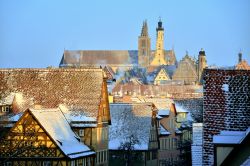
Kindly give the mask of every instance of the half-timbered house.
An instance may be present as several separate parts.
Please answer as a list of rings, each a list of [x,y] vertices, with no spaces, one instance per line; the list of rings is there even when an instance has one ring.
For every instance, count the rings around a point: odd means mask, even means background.
[[[0,146],[0,158],[4,165],[47,165],[72,166],[77,165],[93,165],[95,152],[93,151],[87,146],[81,142],[79,137],[74,133],[66,119],[60,109],[27,109],[16,123],[11,129],[8,133],[5,138],[1,140]]]
[[[108,165],[108,141],[107,137],[108,133],[108,127],[111,122],[109,109],[107,85],[106,80],[106,75],[101,68],[69,69],[0,69],[0,100],[5,98],[11,94],[14,94],[14,99],[11,105],[11,111],[6,118],[1,119],[8,119],[12,121],[17,121],[19,113],[21,114],[28,108],[34,108],[38,106],[44,109],[49,108],[59,108],[64,114],[71,127],[80,137],[82,142],[87,145],[96,152],[95,165]],[[13,123],[4,126],[13,125]]]

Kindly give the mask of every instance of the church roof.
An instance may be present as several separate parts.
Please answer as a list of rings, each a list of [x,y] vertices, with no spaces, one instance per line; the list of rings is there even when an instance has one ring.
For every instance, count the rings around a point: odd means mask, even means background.
[[[137,57],[138,51],[136,50],[73,50],[75,51],[69,50],[65,50],[62,59],[60,63],[60,67],[68,66],[73,65],[105,65],[109,64],[114,65],[134,65],[138,64],[138,60]]]
[[[89,66],[94,65],[94,66],[117,65],[123,66],[126,65],[133,66],[137,66],[138,64],[138,50],[65,50],[64,52],[59,66],[61,67],[74,66],[78,66],[85,65]],[[174,50],[165,50],[165,60],[171,64],[175,64],[176,60]],[[151,51],[151,55],[154,55],[155,50]]]
[[[83,112],[87,116],[97,118],[99,107],[101,100],[102,86],[104,79],[104,74],[102,69],[0,69],[0,98],[4,98],[14,93],[15,97],[14,100],[13,112],[20,112],[24,111],[28,108],[32,108],[35,105],[40,105],[44,108],[57,108],[61,104],[67,105],[70,111],[74,111]]]

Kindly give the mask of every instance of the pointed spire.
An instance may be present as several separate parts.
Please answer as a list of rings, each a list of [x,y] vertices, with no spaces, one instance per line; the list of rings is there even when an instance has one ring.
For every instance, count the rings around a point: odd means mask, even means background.
[[[145,20],[144,22],[143,20],[143,25],[141,33],[141,36],[148,36],[148,29],[147,24],[147,20]]]

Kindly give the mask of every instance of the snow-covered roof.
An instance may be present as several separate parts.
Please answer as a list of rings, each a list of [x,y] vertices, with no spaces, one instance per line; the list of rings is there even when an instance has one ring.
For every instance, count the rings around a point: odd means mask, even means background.
[[[0,95],[0,105],[12,105],[15,95],[14,93],[12,93],[8,94],[5,98],[4,96],[2,99]]]
[[[160,124],[160,135],[170,135],[170,133],[167,129],[163,128],[165,127]]]
[[[190,111],[187,110],[181,105],[177,103],[175,103],[176,111],[178,113],[187,113]]]
[[[94,154],[95,152],[90,150],[90,148],[81,142],[77,139],[78,137],[71,129],[69,124],[63,114],[59,109],[38,109],[40,110],[33,109],[29,109],[30,111],[47,132],[51,137],[57,145],[63,152],[64,154],[70,158],[73,158],[86,156]]]
[[[169,116],[170,110],[168,109],[159,109],[158,114],[160,116],[164,117],[165,116]]]
[[[8,118],[8,120],[13,122],[17,122],[23,114],[23,112],[19,112],[21,113],[15,114],[13,115]]]
[[[13,93],[19,94],[20,98],[22,101],[22,107],[20,104],[16,103],[13,111],[18,112],[24,112],[28,108],[32,108],[36,104],[42,105],[45,108],[56,108],[60,104],[64,104],[70,106],[69,108],[73,111],[77,110],[85,112],[90,117],[97,117],[101,100],[100,99],[102,95],[103,82],[105,78],[105,74],[102,69],[98,68],[68,68],[63,69],[54,68],[52,69],[0,69],[0,98],[3,94],[7,95]],[[15,95],[15,102],[17,99]]]
[[[112,123],[109,130],[109,149],[114,150],[118,150],[121,144],[128,141],[130,136],[133,135],[139,142],[139,144],[135,144],[134,148],[136,149],[134,150],[148,150],[150,134],[152,115],[151,105],[147,103],[139,103],[141,104],[133,103],[134,104],[130,103],[131,104],[125,103],[119,104],[110,104],[110,108]]]
[[[245,162],[240,165],[242,166],[249,166],[250,164],[250,156],[244,161]]]
[[[216,144],[240,144],[243,140],[249,133],[250,131],[250,127],[245,131],[221,131],[220,134],[216,135],[213,136],[213,143]]]
[[[73,111],[69,109],[71,108],[69,108],[65,105],[61,104],[60,103],[59,108],[63,113],[68,121],[71,122],[95,122],[97,121],[96,117],[92,117],[88,116],[89,115],[84,112],[79,110],[75,110]]]
[[[183,132],[177,128],[175,130],[176,135],[177,134],[181,134]]]
[[[162,119],[164,117],[157,115],[156,116],[157,119]]]

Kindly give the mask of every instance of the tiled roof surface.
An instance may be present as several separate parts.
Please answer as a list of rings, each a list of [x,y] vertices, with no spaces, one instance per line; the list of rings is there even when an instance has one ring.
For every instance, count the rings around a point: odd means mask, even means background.
[[[236,65],[236,69],[241,70],[250,70],[250,66],[248,64],[246,60],[244,60],[242,61]]]
[[[184,80],[188,82],[192,82],[196,80],[198,76],[197,74],[196,67],[196,61],[191,57],[187,55],[179,62],[179,63],[177,68],[175,72],[172,77],[174,81],[175,80]]]
[[[73,51],[69,50],[65,50],[61,61],[60,66],[64,65],[79,64],[92,64],[96,65],[109,64],[118,64],[116,65],[123,64],[123,65],[130,64],[137,64],[138,59],[137,58],[138,51],[134,50],[77,50]]]
[[[97,117],[99,104],[100,104],[101,92],[103,80],[103,71],[100,69],[0,69],[0,98],[7,96],[12,93],[15,93],[15,96],[13,110],[15,112],[25,111],[26,109],[34,106],[35,105],[40,105],[44,108],[55,108],[59,106],[59,104],[63,104],[67,105],[70,110],[84,111],[87,115],[85,116]]]
[[[104,65],[108,64],[117,65],[138,65],[138,50],[65,50],[61,60],[60,65],[61,67],[69,65]],[[175,55],[173,50],[165,50],[165,58],[171,65],[175,64],[176,60]],[[154,51],[152,51],[150,55],[154,55]]]
[[[250,125],[250,104],[249,100],[250,96],[250,70],[241,70],[205,69],[204,78],[205,83],[204,86],[204,104],[203,121],[204,125],[203,148],[203,165],[213,165],[214,155],[214,147],[212,143],[213,136],[219,134],[221,130],[236,131],[245,131]]]
[[[128,104],[124,103],[126,104],[111,104],[110,107],[111,117],[112,121],[112,125],[110,126],[109,135],[109,148],[114,150],[118,150],[120,145],[120,143],[128,141],[129,137],[132,135],[136,138],[137,138],[139,142],[140,143],[135,145],[135,150],[148,150],[148,149],[150,134],[152,115],[151,105],[149,103],[135,104]]]

